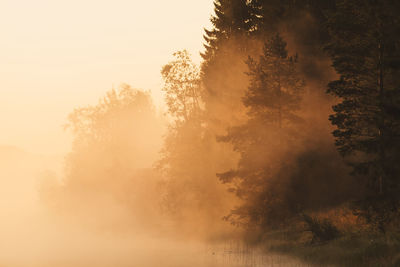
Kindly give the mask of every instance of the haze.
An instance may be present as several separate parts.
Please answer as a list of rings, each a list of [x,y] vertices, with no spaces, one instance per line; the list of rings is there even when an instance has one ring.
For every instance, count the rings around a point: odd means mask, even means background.
[[[136,88],[150,90],[157,105],[162,105],[160,67],[170,59],[173,52],[184,48],[189,50],[196,62],[200,61],[199,53],[202,49],[203,28],[210,25],[209,19],[212,12],[212,1],[181,0],[129,1],[122,0],[110,1],[85,0],[57,1],[1,0],[0,5],[0,121],[2,125],[0,136],[0,144],[16,146],[31,152],[50,154],[62,154],[70,150],[71,137],[63,129],[68,114],[76,107],[94,104],[106,91],[125,82]]]
[[[15,267],[159,267],[366,266],[400,266],[400,169],[397,164],[400,158],[400,61],[399,20],[400,4],[392,0],[367,1],[353,0],[295,1],[257,0],[158,0],[152,1],[118,0],[22,1],[0,0],[0,266]]]

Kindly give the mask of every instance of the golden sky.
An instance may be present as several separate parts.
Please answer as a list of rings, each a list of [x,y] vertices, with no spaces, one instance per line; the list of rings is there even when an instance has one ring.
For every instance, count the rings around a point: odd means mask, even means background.
[[[128,0],[0,0],[0,32],[1,36],[0,49],[0,145],[13,145],[35,153],[66,153],[70,146],[70,136],[63,131],[62,125],[66,123],[66,117],[75,107],[93,104],[112,86],[116,87],[122,83],[127,83],[136,88],[150,89],[155,97],[156,103],[160,103],[160,89],[161,85],[160,68],[171,59],[171,55],[175,50],[187,49],[191,52],[195,61],[200,62],[199,52],[202,48],[203,27],[210,27],[209,19],[213,9],[212,0],[154,0],[148,1]]]

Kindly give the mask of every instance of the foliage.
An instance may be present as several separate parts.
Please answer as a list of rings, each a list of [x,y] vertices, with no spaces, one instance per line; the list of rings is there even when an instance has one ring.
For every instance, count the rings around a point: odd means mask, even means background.
[[[400,245],[398,233],[387,233],[387,236],[372,234],[364,231],[362,234],[356,235],[345,234],[329,242],[325,242],[316,244],[303,243],[297,239],[291,239],[275,238],[275,240],[267,239],[265,243],[270,245],[269,249],[271,252],[282,253],[298,258],[308,264],[320,266],[346,266],[350,267],[357,266],[399,266],[398,252],[400,248]]]
[[[298,110],[300,106],[301,95],[304,83],[296,69],[297,56],[289,58],[285,43],[281,36],[278,34],[268,40],[264,47],[264,52],[257,63],[253,58],[249,58],[247,64],[249,68],[250,84],[243,101],[246,107],[249,108],[249,117],[256,118],[267,124],[274,124],[280,128],[286,127],[299,119],[294,112]]]
[[[67,127],[73,134],[73,144],[72,151],[67,155],[65,163],[65,176],[61,185],[57,190],[59,194],[53,194],[55,206],[60,212],[80,214],[82,219],[92,220],[93,217],[104,221],[116,219],[112,216],[103,219],[105,209],[108,214],[116,213],[116,207],[122,207],[129,210],[127,217],[131,219],[132,211],[137,214],[146,213],[152,203],[149,194],[155,194],[155,191],[147,192],[148,196],[144,196],[137,188],[154,188],[155,180],[151,172],[145,169],[150,168],[157,157],[159,148],[161,142],[160,133],[163,129],[163,123],[156,113],[149,93],[134,89],[127,85],[123,85],[118,89],[113,89],[107,92],[105,97],[96,105],[75,109],[69,116],[69,123]],[[157,199],[156,194],[151,197]]]
[[[235,0],[218,0],[214,2],[214,14],[211,19],[213,27],[209,30],[206,29],[204,34],[205,44],[205,51],[201,54],[203,59],[201,67],[201,78],[204,88],[202,96],[204,103],[205,120],[208,126],[208,130],[214,135],[219,135],[224,133],[228,127],[242,123],[246,118],[246,112],[242,102],[242,98],[248,83],[248,77],[244,74],[248,67],[245,63],[246,58],[250,55],[257,55],[259,50],[256,38],[256,26],[258,18],[258,11],[249,1]],[[227,148],[220,144],[215,144],[220,150],[221,162],[228,161],[232,155],[225,156]]]
[[[400,198],[400,89],[400,25],[399,16],[400,4],[393,0],[314,0],[304,1],[282,0],[215,0],[212,28],[204,31],[205,46],[201,68],[195,65],[186,50],[173,53],[174,59],[161,69],[169,124],[156,169],[162,177],[162,206],[180,226],[190,221],[188,231],[193,231],[194,223],[205,228],[217,223],[227,208],[236,205],[224,219],[233,224],[251,228],[278,229],[291,222],[299,214],[326,210],[346,202],[356,203],[351,220],[363,219],[375,230],[389,233],[388,226],[398,225]],[[111,90],[98,105],[76,109],[69,117],[68,127],[74,135],[73,151],[67,157],[67,171],[63,188],[64,195],[85,196],[100,204],[98,195],[134,202],[137,169],[145,167],[154,159],[158,146],[149,144],[158,143],[159,123],[148,93],[124,86],[118,90]],[[339,242],[346,231],[334,224],[346,216],[337,215],[327,218],[302,215],[316,242]],[[327,109],[334,103],[333,96],[336,100],[330,119],[324,117]],[[344,159],[340,158],[333,146],[332,138]],[[328,86],[328,97],[324,91],[327,80],[332,80]],[[335,129],[330,136],[329,119]],[[291,57],[292,51],[299,51],[300,57],[296,54]],[[349,167],[354,177],[348,177]],[[227,186],[232,194],[226,195]],[[365,251],[373,246],[365,245]]]
[[[326,45],[326,49],[330,55],[335,69],[340,76],[338,80],[331,81],[327,92],[341,99],[339,103],[333,106],[334,114],[329,117],[336,129],[333,133],[336,139],[336,146],[353,168],[353,174],[364,177],[369,189],[368,198],[375,201],[366,201],[363,207],[368,210],[374,210],[382,215],[377,214],[376,218],[382,222],[383,214],[386,209],[382,209],[380,202],[398,206],[400,187],[400,170],[397,163],[400,158],[399,152],[400,136],[400,108],[399,73],[400,69],[399,58],[400,53],[398,35],[400,28],[398,21],[398,11],[400,7],[397,2],[383,0],[375,1],[342,0],[337,2],[335,11],[331,12],[328,17],[327,26],[330,36],[330,42]]]
[[[305,214],[303,214],[303,218],[308,227],[308,230],[312,232],[313,236],[312,242],[324,242],[332,240],[338,237],[339,235],[339,230],[327,219],[321,219]]]
[[[161,69],[162,76],[164,80],[164,85],[163,90],[166,94],[165,98],[169,114],[174,117],[175,120],[185,122],[191,120],[191,117],[198,117],[200,114],[200,77],[198,68],[191,60],[188,51],[184,50],[173,53],[175,60],[170,62]]]
[[[283,197],[287,181],[279,174],[279,170],[284,164],[283,157],[286,157],[286,162],[290,161],[288,151],[290,140],[293,136],[294,125],[301,119],[294,112],[298,110],[301,99],[301,94],[304,84],[296,70],[296,59],[287,55],[286,44],[280,36],[276,35],[266,42],[263,54],[257,62],[251,58],[247,62],[249,67],[250,85],[243,101],[248,109],[249,119],[247,123],[237,127],[231,128],[226,136],[220,138],[221,141],[230,142],[241,157],[237,169],[227,172],[218,175],[222,182],[232,184],[232,191],[244,201],[243,205],[235,209],[225,218],[236,224],[254,225],[261,225],[265,226],[273,221],[279,221],[287,216],[288,210],[282,209]],[[272,184],[277,187],[272,188]]]
[[[251,1],[233,0],[216,0],[214,3],[214,9],[215,15],[210,19],[213,26],[213,30],[205,30],[205,35],[204,37],[206,42],[205,46],[206,50],[202,55],[205,61],[209,62],[219,56],[218,53],[223,50],[228,41],[232,39],[238,44],[243,37],[249,37],[256,29],[257,21],[259,20],[258,15],[258,9],[253,5]]]
[[[167,215],[180,227],[181,231],[185,231],[183,227],[202,221],[206,221],[205,225],[218,224],[220,220],[215,220],[220,214],[225,201],[225,190],[215,177],[215,159],[213,155],[213,145],[204,123],[202,105],[200,96],[202,89],[198,70],[191,60],[186,50],[174,53],[175,59],[163,67],[162,72],[164,80],[168,115],[172,118],[165,138],[160,160],[157,163],[157,167],[163,178],[163,187],[162,206]],[[198,226],[197,231],[203,231],[202,227]],[[191,235],[197,232],[190,228]]]

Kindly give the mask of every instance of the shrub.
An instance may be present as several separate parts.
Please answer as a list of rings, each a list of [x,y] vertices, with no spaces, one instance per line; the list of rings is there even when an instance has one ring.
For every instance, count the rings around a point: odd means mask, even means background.
[[[317,242],[324,242],[335,239],[339,236],[340,233],[338,229],[332,223],[332,222],[327,219],[320,219],[316,217],[311,217],[310,215],[304,214],[302,216],[304,221],[308,227],[308,230],[312,232],[313,237],[312,239],[312,243]]]

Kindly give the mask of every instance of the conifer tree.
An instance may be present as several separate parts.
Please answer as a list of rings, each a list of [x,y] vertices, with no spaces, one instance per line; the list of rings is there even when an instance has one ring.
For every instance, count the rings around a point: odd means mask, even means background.
[[[217,143],[216,136],[226,134],[226,129],[231,126],[243,123],[246,119],[246,112],[242,101],[248,82],[248,77],[245,73],[247,66],[245,62],[249,55],[256,55],[253,50],[259,47],[254,45],[256,25],[258,19],[257,10],[251,5],[251,1],[239,0],[217,0],[214,2],[215,10],[215,14],[211,19],[213,29],[205,30],[205,50],[202,55],[203,59],[201,70],[201,80],[204,89],[201,96],[204,106],[204,123],[205,127],[204,136],[204,140],[207,144],[208,148],[208,157],[213,159],[213,163],[207,166],[210,171],[210,176],[205,178],[219,182],[216,176],[217,173],[233,167],[236,163],[238,155],[232,151],[231,144],[218,142]]]
[[[213,29],[209,30],[205,29],[205,33],[204,38],[206,42],[205,46],[206,50],[202,55],[206,62],[211,61],[226,42],[233,38],[237,41],[244,37],[248,37],[251,33],[255,31],[258,18],[257,13],[257,9],[251,5],[251,1],[237,0],[216,0],[214,3],[214,10],[215,14],[211,19]]]
[[[257,21],[259,19],[257,14],[258,10],[253,7],[250,1],[238,0],[218,0],[214,2],[215,10],[215,14],[211,19],[213,27],[209,30],[205,29],[205,50],[202,56],[204,60],[202,64],[201,73],[204,89],[202,97],[205,105],[205,110],[209,124],[209,130],[214,134],[221,134],[230,125],[237,123],[243,119],[244,112],[244,108],[241,101],[247,82],[247,78],[244,73],[246,69],[245,61],[248,56],[254,54],[254,39]]]
[[[334,113],[329,119],[337,128],[333,133],[336,139],[336,144],[339,150],[347,159],[353,167],[354,173],[367,178],[366,183],[370,191],[369,196],[375,199],[371,205],[377,207],[378,199],[393,202],[400,196],[400,170],[398,166],[400,137],[400,102],[399,57],[400,53],[399,38],[400,23],[398,13],[400,9],[398,1],[382,0],[376,1],[346,0],[337,1],[336,10],[329,15],[328,28],[331,40],[326,47],[332,59],[334,68],[341,77],[337,80],[330,82],[328,92],[338,97],[341,102],[333,107]]]
[[[249,57],[248,64],[249,70],[248,74],[250,77],[251,82],[244,99],[245,106],[249,108],[251,117],[262,118],[268,124],[276,124],[278,128],[284,127],[288,124],[291,124],[297,117],[294,112],[298,110],[301,97],[301,91],[304,84],[295,67],[297,60],[297,55],[294,57],[289,57],[286,48],[286,43],[279,34],[275,34],[264,46],[264,52],[257,63],[253,58]]]
[[[279,220],[287,215],[276,215],[277,211],[284,213],[289,210],[282,208],[282,196],[278,191],[274,192],[269,186],[272,180],[280,178],[275,176],[279,165],[284,165],[283,161],[275,160],[288,153],[288,148],[292,149],[289,136],[295,135],[296,122],[300,120],[296,113],[300,107],[301,96],[304,84],[296,68],[296,57],[289,57],[286,48],[286,44],[278,33],[268,40],[265,45],[263,54],[258,61],[251,58],[247,61],[249,70],[250,84],[243,101],[248,110],[249,119],[245,124],[230,129],[228,135],[221,137],[221,141],[229,142],[240,155],[240,159],[237,169],[227,172],[218,175],[222,182],[232,184],[232,189],[244,202],[243,206],[234,209],[227,219],[234,223],[243,223],[251,225],[257,224],[266,225],[275,220]]]

